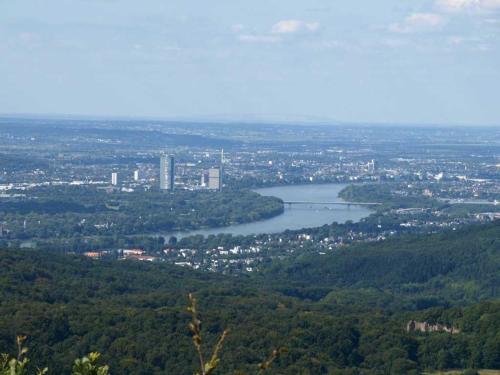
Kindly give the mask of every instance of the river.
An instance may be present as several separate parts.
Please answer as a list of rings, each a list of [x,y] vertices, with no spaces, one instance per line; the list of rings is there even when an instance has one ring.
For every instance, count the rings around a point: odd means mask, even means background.
[[[295,230],[307,227],[317,227],[335,222],[343,223],[349,220],[356,222],[372,213],[368,208],[359,206],[315,205],[300,204],[291,206],[285,205],[284,213],[270,219],[245,224],[241,224],[220,228],[203,229],[183,232],[178,232],[165,234],[166,239],[173,235],[179,238],[200,234],[205,236],[218,234],[247,235],[267,233],[278,233],[287,230]],[[337,195],[347,184],[313,184],[308,185],[283,186],[258,189],[254,190],[262,195],[278,197],[285,201],[337,202],[344,201]]]

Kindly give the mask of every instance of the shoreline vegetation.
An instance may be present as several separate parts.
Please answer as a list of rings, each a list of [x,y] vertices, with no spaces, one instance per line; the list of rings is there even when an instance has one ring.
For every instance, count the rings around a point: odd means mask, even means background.
[[[40,188],[30,191],[27,198],[0,202],[0,210],[6,230],[5,240],[21,240],[107,236],[142,235],[163,232],[192,230],[221,227],[252,222],[274,217],[283,213],[284,207],[282,200],[275,197],[262,196],[250,190],[229,190],[221,192],[195,191],[177,191],[173,194],[156,191],[146,191],[126,193],[122,192],[108,192],[88,187],[70,187],[66,188]]]

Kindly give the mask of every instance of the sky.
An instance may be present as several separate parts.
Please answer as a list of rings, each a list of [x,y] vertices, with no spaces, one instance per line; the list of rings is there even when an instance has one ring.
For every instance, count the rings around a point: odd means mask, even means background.
[[[0,0],[0,114],[61,114],[202,119],[206,118],[332,121],[374,123],[500,125],[500,0],[169,0]]]

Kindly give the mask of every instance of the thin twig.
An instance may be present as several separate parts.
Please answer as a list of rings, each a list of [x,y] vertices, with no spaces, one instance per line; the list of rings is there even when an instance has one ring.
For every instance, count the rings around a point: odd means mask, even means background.
[[[264,374],[266,370],[270,368],[272,364],[280,355],[283,349],[279,348],[278,348],[274,350],[273,351],[270,357],[265,361],[260,364],[259,365],[259,370],[258,374],[260,375]]]
[[[23,346],[22,346],[27,337],[25,336],[17,336],[16,339],[17,347],[18,351],[17,358],[18,361],[21,361],[23,355],[28,351],[27,348],[23,348]]]
[[[189,326],[193,334],[193,342],[196,350],[198,354],[200,365],[201,371],[201,375],[206,375],[205,366],[205,362],[201,346],[202,342],[201,331],[201,321],[197,318],[196,302],[196,298],[190,293],[189,295],[190,305],[188,309],[192,316],[192,320]]]
[[[187,309],[190,313],[192,317],[189,327],[193,335],[193,342],[197,352],[200,364],[201,372],[196,375],[210,375],[217,367],[220,360],[219,358],[219,354],[226,338],[229,334],[229,330],[225,330],[215,345],[209,363],[206,362],[203,354],[201,328],[201,322],[198,318],[196,306],[196,298],[191,294],[188,295],[190,303]]]

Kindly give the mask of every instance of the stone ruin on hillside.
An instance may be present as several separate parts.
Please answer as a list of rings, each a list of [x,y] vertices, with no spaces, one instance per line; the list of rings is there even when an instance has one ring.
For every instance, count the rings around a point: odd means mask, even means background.
[[[425,333],[430,332],[446,332],[452,334],[457,334],[461,331],[457,328],[452,326],[448,326],[440,324],[431,324],[427,322],[419,322],[412,320],[408,322],[406,328],[407,332],[421,332]]]

